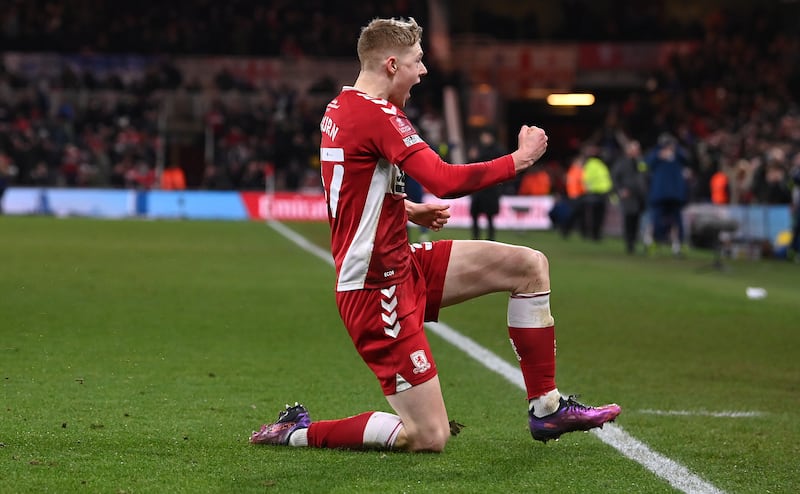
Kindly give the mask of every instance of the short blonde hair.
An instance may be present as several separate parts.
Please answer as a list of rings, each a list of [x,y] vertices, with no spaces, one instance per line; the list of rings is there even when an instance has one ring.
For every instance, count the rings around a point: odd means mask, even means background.
[[[375,18],[361,30],[357,45],[357,52],[362,68],[368,67],[381,62],[381,58],[390,50],[413,48],[416,44],[421,42],[422,34],[422,27],[418,25],[413,16],[407,19],[397,18],[386,19],[382,18]]]

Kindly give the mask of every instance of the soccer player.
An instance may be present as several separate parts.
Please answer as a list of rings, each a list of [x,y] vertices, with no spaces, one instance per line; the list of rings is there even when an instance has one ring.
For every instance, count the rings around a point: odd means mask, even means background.
[[[328,208],[332,252],[336,269],[336,302],[343,321],[359,353],[377,377],[394,413],[368,412],[337,420],[312,421],[304,406],[296,404],[281,411],[276,422],[265,425],[251,436],[251,443],[329,448],[366,449],[370,448],[441,452],[452,434],[437,372],[422,323],[437,320],[439,309],[493,292],[508,292],[508,330],[512,346],[521,367],[527,391],[529,424],[533,438],[545,442],[571,431],[592,429],[616,418],[621,408],[615,404],[594,408],[561,396],[555,385],[555,323],[550,311],[549,260],[538,250],[495,242],[442,240],[409,246],[406,227],[407,220],[436,231],[448,223],[448,206],[439,204],[416,204],[404,199],[403,174],[410,174],[437,197],[457,197],[508,180],[534,164],[546,151],[547,137],[542,128],[521,126],[516,151],[489,161],[465,164],[448,164],[422,140],[403,112],[412,88],[426,72],[421,45],[422,28],[412,19],[375,19],[362,29],[357,46],[361,67],[358,79],[329,103],[321,122],[321,171]]]

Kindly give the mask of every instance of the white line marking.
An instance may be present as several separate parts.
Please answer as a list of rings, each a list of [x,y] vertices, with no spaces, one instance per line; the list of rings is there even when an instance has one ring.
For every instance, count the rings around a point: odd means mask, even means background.
[[[687,410],[666,410],[642,409],[637,413],[665,416],[700,416],[720,418],[748,418],[759,417],[767,415],[766,413],[758,411],[722,411],[716,412],[704,410],[697,410],[693,411]]]
[[[642,465],[677,489],[687,493],[723,493],[719,489],[694,474],[685,467],[670,459],[652,450],[646,445],[631,436],[618,425],[608,423],[601,429],[595,429],[591,431],[604,442],[616,449],[625,456]],[[425,324],[430,330],[478,361],[486,367],[500,375],[519,388],[525,390],[524,381],[520,370],[492,352],[442,322]]]
[[[720,494],[724,492],[696,475],[680,464],[652,450],[645,444],[634,438],[617,425],[609,423],[602,428],[590,431],[602,441],[616,449],[624,456],[640,464],[682,492],[696,494]],[[498,374],[519,388],[525,390],[524,381],[520,370],[473,340],[441,322],[426,323],[427,328],[483,365],[488,369]],[[305,250],[332,265],[333,261],[330,253],[318,247],[280,222],[268,221],[268,225]]]
[[[651,449],[645,444],[632,437],[619,426],[608,423],[601,429],[595,429],[591,431],[604,442],[616,449],[626,457],[640,464],[669,483],[672,487],[685,493],[715,494],[725,492],[694,474],[684,466]]]
[[[326,262],[332,266],[334,265],[332,256],[330,252],[321,248],[309,241],[304,237],[277,221],[272,220],[268,220],[267,224],[279,233],[293,242],[303,249]]]

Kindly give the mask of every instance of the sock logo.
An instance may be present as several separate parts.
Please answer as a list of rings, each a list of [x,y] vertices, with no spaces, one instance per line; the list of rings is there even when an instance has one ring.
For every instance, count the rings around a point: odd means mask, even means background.
[[[518,361],[521,361],[522,359],[518,352],[518,351],[513,339],[512,338],[508,338],[510,342],[515,355]]]
[[[411,360],[414,366],[413,372],[416,374],[420,374],[427,371],[432,367],[426,355],[424,350],[418,350],[410,354]]]
[[[395,294],[396,286],[394,285],[381,290],[381,306],[382,310],[381,317],[385,325],[384,330],[385,334],[396,339],[401,328],[399,321],[397,321],[397,314],[396,310],[397,304],[397,298]]]

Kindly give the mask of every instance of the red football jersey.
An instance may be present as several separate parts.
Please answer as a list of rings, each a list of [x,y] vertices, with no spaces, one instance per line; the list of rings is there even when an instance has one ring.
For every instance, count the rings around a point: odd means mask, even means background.
[[[403,280],[409,273],[410,254],[406,226],[408,220],[405,207],[404,173],[402,167],[435,194],[442,196],[465,194],[510,178],[514,176],[514,164],[510,154],[489,162],[461,165],[446,164],[421,138],[402,110],[386,100],[372,97],[352,87],[345,87],[339,95],[328,104],[320,125],[322,135],[320,153],[322,181],[328,206],[328,215],[331,228],[331,246],[337,273],[337,292],[369,288],[384,288]]]
[[[386,100],[373,98],[353,88],[345,87],[338,97],[329,103],[321,122],[321,171],[331,229],[331,246],[337,272],[337,291],[385,287],[396,283],[407,275],[410,254],[406,229],[407,218],[404,202],[403,174],[397,164],[410,154],[427,146],[401,110]]]

